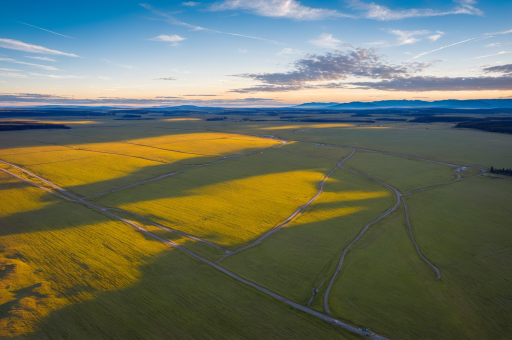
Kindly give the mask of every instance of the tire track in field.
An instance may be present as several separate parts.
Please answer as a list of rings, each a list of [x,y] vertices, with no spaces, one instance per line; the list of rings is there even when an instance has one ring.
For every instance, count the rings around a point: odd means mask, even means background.
[[[276,226],[266,233],[248,245],[231,252],[227,254],[219,260],[218,259],[217,263],[223,260],[227,257],[233,255],[256,245],[262,242],[262,241],[289,224],[293,219],[312,204],[320,195],[323,191],[324,184],[331,175],[340,167],[343,162],[349,158],[355,153],[353,149],[352,153],[338,163],[336,167],[328,174],[324,178],[319,184],[319,189],[315,195],[307,202],[298,208],[288,217],[280,224]]]
[[[230,250],[223,248],[216,244],[202,239],[182,232],[178,230],[161,225],[145,218],[137,214],[124,210],[116,208],[103,208],[106,210],[114,210],[118,211],[135,216],[136,217],[147,222],[152,225],[163,230],[175,233],[187,238],[189,238],[195,241],[204,243],[210,246],[214,247],[223,251],[227,254],[231,252]]]
[[[390,189],[396,194],[397,201],[395,205],[387,210],[375,220],[367,224],[363,229],[347,246],[343,251],[336,270],[331,279],[324,295],[324,309],[326,313],[332,315],[329,308],[328,304],[328,300],[330,291],[339,272],[340,271],[344,261],[344,259],[350,248],[353,244],[359,240],[370,226],[375,223],[379,221],[396,209],[400,202],[401,194],[394,188],[374,178],[344,167],[339,164],[340,168],[347,170],[361,176],[363,176],[373,180]]]
[[[433,268],[436,273],[437,279],[441,279],[441,274],[438,268],[431,263],[421,252],[414,238],[412,231],[411,225],[409,219],[408,211],[406,203],[404,198],[402,195],[401,199],[404,205],[405,212],[406,216],[406,219],[410,236],[418,254],[429,266]]]
[[[7,162],[0,160],[0,162],[18,168],[24,172],[31,175],[41,180],[51,186],[76,199],[74,202],[81,203],[93,209],[104,213],[115,219],[123,222],[133,227],[137,230],[162,242],[174,248],[182,251],[194,257],[200,261],[228,275],[234,279],[258,290],[263,293],[283,302],[297,309],[328,322],[352,332],[372,339],[381,340],[388,340],[388,339],[374,333],[366,331],[343,322],[309,308],[296,303],[270,291],[260,286],[241,277],[209,260],[198,255],[178,244],[160,237],[152,233],[133,222],[124,219],[108,211],[107,208],[103,208],[77,197],[56,185],[29,172]],[[60,197],[65,198],[27,179],[23,180],[41,189],[49,192]],[[13,175],[11,172],[7,171],[6,172]],[[1,168],[1,170],[6,170]]]

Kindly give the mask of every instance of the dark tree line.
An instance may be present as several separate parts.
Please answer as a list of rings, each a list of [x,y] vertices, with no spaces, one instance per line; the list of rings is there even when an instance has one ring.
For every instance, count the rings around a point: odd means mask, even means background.
[[[455,128],[469,128],[482,130],[492,132],[512,134],[512,121],[496,121],[482,120],[480,121],[473,121],[461,122],[456,125]]]
[[[70,127],[60,124],[41,123],[35,122],[11,121],[2,121],[0,124],[0,131],[26,130],[33,129],[70,129]]]
[[[491,166],[490,171],[491,173],[502,174],[512,176],[512,170],[511,168],[505,169],[507,168],[498,169]]]

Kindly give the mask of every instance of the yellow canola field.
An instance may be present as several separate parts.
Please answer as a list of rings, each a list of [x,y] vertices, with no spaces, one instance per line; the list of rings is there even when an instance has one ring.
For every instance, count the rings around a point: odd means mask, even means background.
[[[46,152],[42,153],[2,156],[3,160],[22,166],[28,170],[54,183],[80,195],[89,196],[100,192],[118,188],[161,175],[184,169],[186,165],[165,164],[153,161],[119,155],[107,154],[87,151],[73,150]]]
[[[124,155],[132,157],[145,159],[165,163],[175,163],[180,162],[188,164],[197,164],[214,161],[218,159],[217,157],[205,157],[201,155],[165,150],[161,147],[154,147],[130,144],[131,143],[115,142],[106,142],[104,143],[97,143],[73,145],[74,149],[91,150],[101,152]]]
[[[157,254],[166,247],[158,242],[146,241],[143,236],[121,222],[113,221],[81,205],[65,201],[19,180],[0,175],[0,200],[2,204],[0,211],[0,272],[0,338],[27,335],[37,329],[40,322],[52,312],[79,301],[91,300],[102,292],[117,290],[134,284],[139,278],[140,274],[137,267],[145,263],[148,257]]]
[[[117,207],[138,214],[156,222],[234,249],[254,239],[277,225],[315,195],[318,190],[318,183],[335,167],[335,161],[321,160],[271,150],[266,152],[220,163],[211,166],[194,169],[168,178],[98,198],[98,202],[105,206]]]
[[[236,139],[227,138],[223,139],[205,140],[184,142],[180,143],[162,144],[157,146],[161,148],[168,149],[195,154],[222,156],[229,156],[242,153],[247,153],[271,147],[275,145],[279,145],[280,143],[276,141],[267,139]]]

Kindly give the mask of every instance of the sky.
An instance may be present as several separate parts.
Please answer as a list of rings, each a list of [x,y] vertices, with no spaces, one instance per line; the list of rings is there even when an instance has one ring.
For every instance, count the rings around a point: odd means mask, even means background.
[[[0,5],[0,106],[64,105],[127,106],[171,106],[180,105],[256,107],[286,106],[308,102],[341,102],[399,99],[419,100],[512,98],[512,0],[491,0],[479,2],[472,0],[377,0],[373,2],[360,0],[287,0],[155,1],[141,2],[128,0],[48,1],[3,1]]]

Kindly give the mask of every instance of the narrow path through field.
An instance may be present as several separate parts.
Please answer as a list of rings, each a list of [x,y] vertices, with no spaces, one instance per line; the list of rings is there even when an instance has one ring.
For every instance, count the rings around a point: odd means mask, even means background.
[[[187,238],[189,238],[195,241],[203,243],[224,251],[227,254],[233,252],[229,250],[224,248],[223,248],[216,244],[202,239],[182,232],[178,230],[167,227],[164,226],[147,219],[137,214],[124,210],[116,208],[103,208],[106,210],[114,210],[129,214],[138,218],[139,219],[143,220],[152,225],[163,230],[175,233]]]
[[[418,254],[429,266],[433,268],[436,273],[437,279],[441,279],[441,274],[438,268],[431,263],[421,252],[417,244],[413,235],[411,225],[409,219],[407,206],[405,200],[402,195],[401,199],[404,205],[405,212],[406,216],[406,219],[410,236]]]
[[[401,194],[394,188],[376,179],[366,175],[362,174],[350,169],[344,167],[339,164],[340,168],[350,171],[361,176],[363,176],[373,180],[390,189],[395,192],[397,201],[395,205],[391,208],[387,210],[380,216],[375,220],[367,224],[359,234],[348,245],[343,251],[337,268],[331,279],[324,295],[324,310],[329,314],[331,314],[328,304],[328,300],[330,291],[335,280],[343,264],[346,255],[349,249],[356,241],[360,239],[369,227],[373,224],[379,221],[386,216],[396,209],[400,202]]]
[[[387,338],[381,336],[361,329],[353,326],[296,303],[270,291],[245,279],[210,261],[171,241],[162,238],[148,231],[135,223],[124,219],[112,213],[105,208],[102,208],[84,200],[84,199],[77,197],[56,185],[44,179],[14,165],[0,160],[3,163],[18,168],[27,174],[39,179],[58,190],[73,198],[77,201],[93,209],[104,213],[115,219],[123,222],[135,228],[141,232],[154,238],[172,247],[180,250],[188,254],[222,272],[237,280],[254,288],[297,309],[355,333],[372,339],[381,340],[387,340]],[[40,185],[28,180],[24,180],[35,186],[44,190]],[[63,197],[51,191],[49,192],[58,196]],[[7,171],[6,172],[13,175],[11,172]]]
[[[353,155],[354,151],[349,155],[338,163],[336,168],[334,169],[327,175],[324,178],[319,184],[319,188],[317,193],[307,202],[296,210],[280,224],[275,227],[263,235],[253,242],[248,245],[237,250],[227,254],[217,262],[221,261],[227,257],[233,255],[256,245],[260,243],[267,238],[287,225],[298,215],[312,204],[320,195],[323,191],[324,184],[331,175],[336,171],[337,167],[341,167],[342,163]]]

